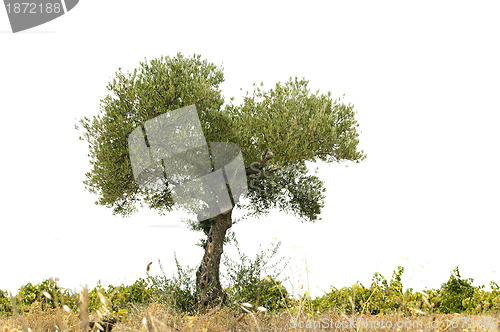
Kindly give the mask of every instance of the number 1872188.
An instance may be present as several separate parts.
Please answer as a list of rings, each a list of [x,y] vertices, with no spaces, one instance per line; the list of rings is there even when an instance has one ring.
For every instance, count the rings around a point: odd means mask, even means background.
[[[21,14],[19,13],[28,14],[42,14],[40,13],[54,14],[52,13],[59,14],[63,10],[61,7],[61,3],[57,2],[58,3],[43,3],[39,4],[27,2],[16,2],[12,3],[7,3],[6,6],[8,13]]]
[[[456,318],[451,319],[446,319],[446,328],[450,327],[457,328],[461,327],[462,328],[487,328],[485,329],[491,328],[495,329],[499,327],[499,322],[498,318],[482,317],[476,318],[470,317],[466,317]]]

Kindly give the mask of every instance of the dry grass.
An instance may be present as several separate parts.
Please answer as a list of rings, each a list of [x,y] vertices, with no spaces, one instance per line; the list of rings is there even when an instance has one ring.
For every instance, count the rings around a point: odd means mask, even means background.
[[[414,311],[415,316],[405,316],[399,312],[387,315],[348,315],[336,312],[318,314],[313,311],[306,296],[281,312],[269,312],[263,307],[256,308],[249,304],[242,303],[239,310],[227,308],[209,310],[204,314],[192,315],[176,312],[167,304],[153,303],[139,309],[132,304],[132,309],[127,310],[118,317],[118,321],[112,328],[113,332],[137,331],[144,332],[197,331],[205,332],[218,331],[341,331],[357,332],[374,331],[416,331],[423,332],[460,331],[464,332],[481,331],[500,331],[499,325],[486,327],[486,323],[499,323],[500,313],[479,315],[455,314],[426,314],[418,310]],[[108,307],[108,301],[98,292],[102,304],[96,312],[88,313],[88,289],[85,288],[76,296],[80,315],[72,311],[67,306],[57,309],[43,309],[39,301],[35,302],[27,312],[0,319],[0,332],[28,332],[47,331],[54,332],[91,331],[88,327],[89,320],[98,322],[105,317],[113,316]],[[352,306],[354,312],[354,301],[350,298]],[[99,331],[95,326],[92,331]]]
[[[179,331],[328,331],[499,331],[499,328],[484,328],[485,321],[500,318],[500,315],[471,316],[467,315],[434,315],[405,317],[400,314],[370,316],[370,315],[347,316],[343,314],[320,314],[316,315],[306,312],[301,308],[294,308],[278,313],[272,313],[256,310],[242,313],[225,308],[218,310],[213,310],[203,315],[192,316],[173,313],[171,309],[165,305],[154,303],[144,308],[135,310],[126,317],[122,317],[114,327],[112,331],[116,332],[133,331],[156,332]],[[29,331],[83,331],[82,317],[74,313],[62,310],[52,309],[43,310],[39,304],[35,304],[25,314],[0,319],[0,332]],[[454,318],[459,326],[451,326]],[[90,315],[90,319],[94,316],[97,320],[97,315]],[[359,322],[354,325],[350,322]],[[477,326],[480,321],[481,327]]]

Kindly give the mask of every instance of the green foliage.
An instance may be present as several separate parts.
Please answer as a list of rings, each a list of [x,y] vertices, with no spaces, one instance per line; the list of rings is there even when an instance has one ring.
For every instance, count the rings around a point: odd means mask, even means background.
[[[154,300],[154,288],[153,288],[150,280],[140,278],[131,285],[124,285],[116,287],[112,286],[108,286],[106,294],[112,295],[111,300],[112,304],[112,308],[115,312],[120,309],[129,309],[132,304],[136,306],[143,306],[150,303]]]
[[[183,268],[175,256],[175,260],[177,269],[177,274],[173,275],[172,278],[167,278],[160,262],[159,263],[162,274],[161,276],[150,277],[153,283],[154,294],[155,298],[158,302],[167,304],[176,311],[181,312],[191,312],[195,310],[196,288],[194,276],[194,269],[189,267]]]
[[[43,309],[44,308],[53,308],[60,307],[63,305],[67,305],[76,310],[76,302],[69,290],[61,288],[53,279],[47,279],[36,285],[29,283],[20,287],[16,296],[12,299],[14,303],[5,299],[2,301],[11,314],[15,306],[19,311],[23,312],[28,310],[30,306],[36,302],[40,302]]]
[[[223,100],[218,86],[224,81],[222,70],[198,56],[187,58],[178,53],[177,57],[167,57],[141,62],[139,67],[130,73],[123,73],[120,68],[114,79],[107,86],[109,94],[101,100],[100,114],[91,118],[86,117],[80,121],[83,132],[80,138],[88,142],[91,171],[86,174],[85,184],[88,190],[100,196],[96,203],[112,208],[115,214],[127,215],[135,211],[138,203],[144,202],[151,208],[163,213],[172,210],[173,202],[169,190],[157,192],[138,187],[134,182],[128,150],[128,135],[138,126],[148,120],[168,111],[195,104],[206,129],[209,122],[212,128],[218,126],[217,116],[207,113],[220,110]]]
[[[405,300],[411,293],[411,289],[404,292],[401,281],[401,277],[404,271],[404,267],[398,267],[398,270],[393,272],[393,276],[389,283],[381,274],[375,273],[372,279],[369,289],[358,283],[350,287],[344,287],[340,289],[332,287],[331,291],[320,298],[313,300],[313,306],[319,311],[324,311],[331,310],[346,313],[364,313],[377,314],[381,312],[386,313],[399,309],[404,308]]]
[[[275,310],[284,309],[290,302],[290,297],[286,289],[278,278],[280,273],[276,271],[277,266],[282,265],[282,258],[271,264],[271,262],[278,252],[281,243],[277,243],[270,249],[266,251],[261,251],[252,259],[241,252],[236,241],[236,247],[239,257],[237,261],[232,260],[226,256],[224,262],[227,269],[226,278],[229,285],[226,290],[229,298],[229,302],[238,305],[242,303],[249,303],[257,307],[261,306],[269,310]],[[265,274],[266,271],[271,274]]]
[[[458,267],[456,267],[452,272],[449,280],[440,287],[444,290],[434,296],[439,311],[445,313],[464,312],[473,310],[474,302],[474,295],[480,292],[483,286],[477,287],[473,287],[473,278],[465,279],[461,278]]]
[[[357,151],[358,137],[357,128],[358,126],[353,105],[345,105],[340,99],[332,100],[330,91],[326,94],[311,93],[306,79],[291,78],[284,83],[276,83],[275,88],[266,91],[255,85],[253,93],[246,96],[242,105],[231,105],[226,108],[234,125],[232,141],[242,147],[247,165],[261,159],[262,154],[269,155],[274,166],[298,165],[305,161],[313,161],[322,160],[328,162],[343,160],[361,161],[364,157],[364,153]]]
[[[332,100],[330,91],[326,94],[311,93],[308,87],[309,81],[294,77],[283,83],[277,83],[274,89],[266,91],[255,85],[253,93],[246,96],[242,105],[228,105],[225,110],[232,122],[232,135],[229,140],[242,148],[245,165],[256,172],[249,181],[249,203],[244,207],[257,215],[275,208],[297,216],[303,220],[310,221],[317,220],[324,203],[324,191],[323,183],[317,176],[309,174],[305,162],[350,160],[358,162],[366,158],[362,151],[357,151],[358,143],[357,123],[353,105],[341,103],[341,99]]]
[[[400,312],[406,315],[425,314],[481,314],[498,312],[500,308],[500,288],[496,282],[490,282],[491,291],[484,290],[484,286],[473,286],[473,279],[462,279],[457,268],[451,273],[449,280],[438,289],[415,292],[410,288],[404,291],[401,280],[404,270],[399,266],[389,281],[378,273],[374,274],[370,287],[365,287],[359,283],[339,289],[332,287],[331,291],[320,297],[309,301],[311,310],[315,312],[332,312],[350,314],[371,314]],[[88,307],[90,312],[109,310],[109,314],[117,316],[153,302],[163,303],[177,313],[196,312],[194,270],[190,268],[182,268],[176,258],[177,272],[171,278],[167,278],[162,268],[163,275],[139,279],[131,285],[109,286],[105,288],[99,283],[88,292]],[[279,270],[283,267],[280,260],[270,264],[279,247],[279,243],[267,251],[261,251],[252,260],[239,251],[239,260],[233,261],[226,257],[225,261],[227,268],[226,279],[227,283],[228,305],[238,308],[243,303],[249,303],[256,307],[261,306],[270,311],[278,311],[292,307],[301,301],[291,297],[279,277]],[[17,294],[13,298],[5,291],[0,291],[0,316],[14,315],[14,307],[22,313],[28,311],[33,304],[40,304],[42,309],[59,308],[66,304],[74,313],[78,312],[77,300],[80,296],[60,287],[53,280],[45,280],[35,285],[29,283],[20,287]]]
[[[268,172],[262,171],[260,177],[253,178],[249,180],[248,192],[247,197],[250,202],[243,207],[253,215],[266,214],[270,210],[276,208],[291,214],[295,215],[303,220],[310,221],[316,221],[319,217],[321,210],[324,206],[325,190],[323,183],[317,176],[309,174],[305,163],[301,163],[291,166],[285,166]]]
[[[10,297],[7,291],[0,290],[0,316],[3,316],[7,314],[12,312],[12,305]]]
[[[138,205],[143,203],[161,213],[169,211],[175,206],[168,187],[162,192],[141,188],[135,184],[128,152],[128,135],[137,127],[146,121],[166,112],[190,105],[195,103],[206,140],[210,142],[230,142],[238,145],[241,149],[245,165],[253,173],[249,177],[249,204],[245,207],[253,214],[267,213],[271,208],[277,208],[309,221],[316,221],[323,206],[325,188],[316,176],[308,174],[305,162],[350,160],[356,162],[366,158],[362,151],[358,151],[358,126],[353,105],[343,103],[341,99],[333,100],[330,94],[311,93],[306,79],[291,78],[283,84],[279,83],[272,89],[265,91],[256,85],[252,94],[247,94],[241,105],[230,104],[223,107],[224,99],[221,94],[220,85],[224,80],[222,69],[196,55],[189,58],[179,54],[175,57],[166,57],[142,62],[132,73],[123,73],[120,69],[108,87],[108,95],[101,100],[100,114],[91,118],[86,117],[80,121],[82,132],[81,139],[88,142],[91,170],[87,173],[85,182],[87,189],[99,196],[97,203],[112,208],[114,213],[127,215],[135,211]],[[207,225],[201,225],[200,229],[206,231]]]
[[[500,288],[495,282],[491,282],[492,292],[484,291],[484,286],[472,286],[473,279],[461,279],[458,267],[452,272],[449,280],[439,289],[427,290],[423,292],[415,292],[410,288],[404,291],[400,280],[404,271],[403,267],[398,267],[398,270],[393,272],[392,278],[389,283],[380,273],[375,273],[369,289],[360,284],[356,284],[350,287],[345,287],[338,289],[332,287],[331,291],[323,296],[313,300],[313,307],[319,312],[332,311],[347,313],[369,313],[373,314],[394,312],[398,311],[407,314],[439,313],[443,314],[460,313],[478,314],[488,311],[500,309]]]

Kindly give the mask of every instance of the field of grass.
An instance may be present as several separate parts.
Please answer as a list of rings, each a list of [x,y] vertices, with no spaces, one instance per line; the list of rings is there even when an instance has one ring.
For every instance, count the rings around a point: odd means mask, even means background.
[[[226,291],[228,298],[224,306],[215,308],[201,308],[196,306],[196,293],[192,271],[181,268],[178,263],[178,271],[171,279],[164,276],[149,276],[130,285],[110,286],[106,288],[99,284],[92,289],[83,289],[79,292],[61,288],[56,280],[47,280],[35,285],[29,283],[19,288],[16,295],[0,290],[0,332],[27,331],[89,331],[93,325],[92,331],[218,331],[454,331],[498,331],[500,315],[500,287],[492,280],[489,291],[483,286],[475,286],[472,279],[462,279],[458,267],[451,273],[450,278],[438,288],[422,291],[403,289],[401,279],[405,269],[399,266],[389,280],[376,272],[369,287],[358,283],[348,287],[332,288],[322,296],[312,299],[306,295],[292,296],[283,285],[278,275],[263,275],[263,267],[267,264],[263,254],[259,254],[252,260],[242,254],[239,261],[226,261]]]
[[[112,331],[214,331],[370,331],[498,331],[498,314],[477,315],[457,314],[445,314],[405,316],[401,313],[370,315],[350,315],[334,313],[325,313],[317,314],[296,308],[291,310],[270,313],[256,310],[244,313],[227,308],[212,310],[204,314],[193,315],[173,312],[168,306],[157,303],[152,303],[132,311],[125,317],[121,317],[117,323],[113,326]],[[84,321],[77,313],[51,309],[42,310],[39,304],[34,304],[29,311],[20,316],[13,316],[0,319],[0,331],[8,332],[19,331],[30,331],[83,331]],[[100,331],[96,325],[92,331]],[[99,321],[99,316],[95,313],[94,317]]]

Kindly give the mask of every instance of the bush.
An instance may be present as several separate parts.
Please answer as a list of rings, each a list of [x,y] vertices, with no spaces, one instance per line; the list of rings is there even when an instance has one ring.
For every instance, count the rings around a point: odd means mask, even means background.
[[[152,302],[154,298],[153,296],[154,292],[151,281],[140,278],[131,285],[123,285],[116,287],[112,286],[108,286],[108,290],[106,292],[102,292],[106,300],[110,299],[112,310],[116,312],[120,309],[130,309],[130,305],[140,306],[144,306],[147,304]],[[96,288],[94,288],[91,293],[95,292]]]
[[[437,310],[441,313],[454,313],[469,312],[473,313],[479,303],[477,300],[481,298],[481,289],[485,286],[473,287],[473,278],[465,279],[461,278],[458,266],[452,272],[449,279],[446,283],[442,284],[441,288],[434,298],[436,303]],[[437,291],[433,291],[432,293],[437,293]]]
[[[4,316],[7,314],[12,312],[12,308],[11,301],[10,297],[7,291],[4,291],[0,290],[0,316]]]
[[[389,313],[398,311],[407,314],[425,314],[440,313],[444,314],[461,313],[477,314],[500,309],[500,287],[495,283],[491,281],[492,292],[483,291],[484,286],[473,287],[473,279],[461,279],[458,267],[453,270],[449,280],[438,289],[427,290],[422,292],[415,292],[410,288],[403,292],[401,277],[404,271],[403,267],[398,267],[389,283],[381,274],[375,273],[369,289],[360,284],[338,289],[332,287],[331,291],[323,296],[313,300],[313,306],[315,310],[320,312],[331,311],[353,314],[370,313],[370,314]]]
[[[228,296],[229,303],[237,306],[242,303],[249,303],[257,307],[261,306],[269,310],[278,310],[286,308],[290,301],[290,297],[286,289],[278,278],[280,273],[275,269],[279,266],[282,268],[287,265],[283,263],[283,258],[279,259],[275,263],[271,264],[279,249],[281,243],[274,244],[270,250],[258,252],[253,260],[241,252],[237,242],[235,240],[237,252],[239,256],[239,260],[235,261],[224,255],[224,264],[227,269],[226,280],[229,286],[225,289]],[[265,271],[271,271],[271,275],[265,275]]]
[[[350,287],[344,287],[340,289],[332,287],[330,292],[319,298],[314,299],[312,304],[316,311],[322,312],[331,311],[342,313],[356,314],[367,313],[374,314],[383,313],[387,313],[398,310],[404,310],[407,304],[406,302],[411,293],[411,289],[403,292],[401,277],[404,271],[404,267],[398,267],[397,271],[394,271],[392,278],[389,283],[380,273],[376,272],[373,277],[372,282],[369,288],[364,287],[362,284],[358,283]]]
[[[67,304],[72,309],[76,310],[76,301],[70,293],[69,290],[59,287],[55,281],[51,279],[47,279],[36,285],[29,283],[20,287],[17,294],[14,298],[14,303],[10,302],[11,308],[15,306],[21,312],[27,311],[35,302],[40,302],[42,309],[60,307]]]
[[[194,277],[194,269],[189,267],[183,268],[175,256],[175,261],[177,270],[177,274],[172,276],[172,278],[167,278],[160,262],[159,265],[162,272],[162,276],[150,277],[150,279],[154,285],[153,290],[154,297],[158,302],[167,304],[176,311],[181,312],[193,312],[195,309],[195,295],[196,285]]]

